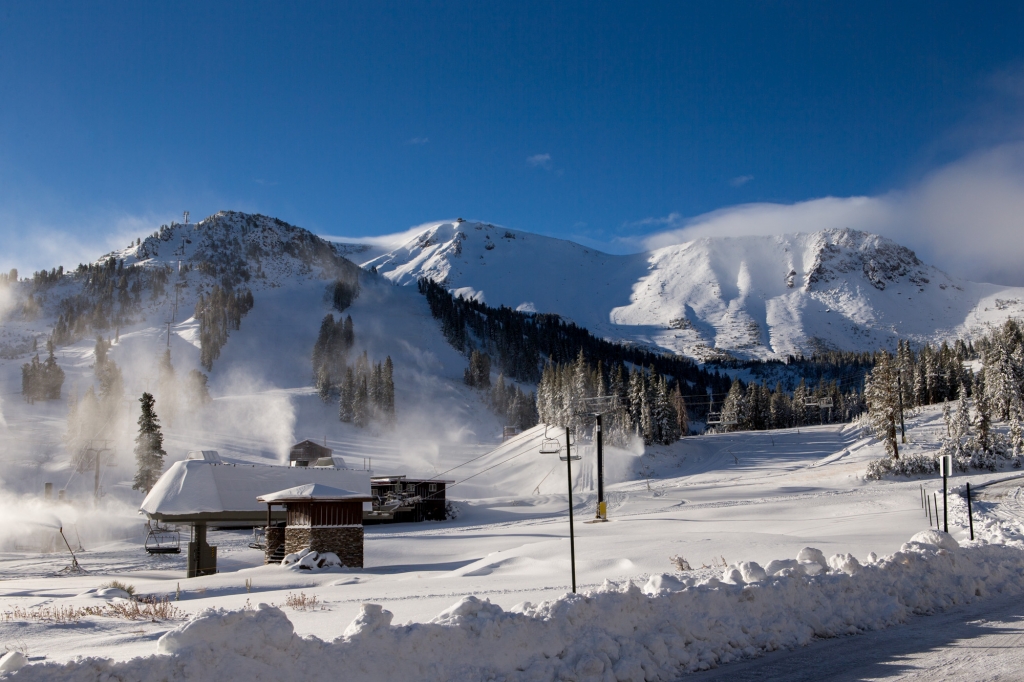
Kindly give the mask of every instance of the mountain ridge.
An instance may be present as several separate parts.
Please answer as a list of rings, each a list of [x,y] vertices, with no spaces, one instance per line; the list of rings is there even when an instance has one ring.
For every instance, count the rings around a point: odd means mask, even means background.
[[[636,254],[612,255],[568,241],[481,222],[455,221],[431,224],[399,246],[362,262],[396,284],[410,285],[423,276],[442,284],[455,294],[526,311],[558,314],[610,340],[642,344],[705,361],[717,359],[775,359],[833,349],[869,351],[894,347],[898,337],[921,343],[972,337],[1005,318],[1024,314],[1024,288],[967,282],[922,262],[912,250],[883,236],[847,228],[771,236],[741,237],[705,237]]]

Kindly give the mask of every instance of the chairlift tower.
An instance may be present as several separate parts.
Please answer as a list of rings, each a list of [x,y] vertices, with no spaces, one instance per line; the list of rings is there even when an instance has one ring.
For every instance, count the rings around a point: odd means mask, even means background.
[[[109,446],[110,440],[93,440],[90,444],[84,451],[87,455],[79,464],[79,471],[85,471],[89,468],[94,468],[94,499],[98,503],[100,499],[100,489],[101,467],[104,463],[108,466],[116,466],[115,455],[113,448]]]
[[[615,411],[618,407],[618,396],[614,395],[585,398],[586,413],[596,418],[596,430],[595,434],[597,455],[597,490],[598,494],[595,521],[607,521],[607,512],[603,486],[603,448],[602,415]]]
[[[184,224],[187,225],[189,224],[189,216],[191,214],[187,210],[183,212],[184,222]]]

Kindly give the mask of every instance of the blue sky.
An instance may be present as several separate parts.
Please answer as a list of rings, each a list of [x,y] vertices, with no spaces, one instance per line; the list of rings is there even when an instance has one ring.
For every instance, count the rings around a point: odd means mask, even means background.
[[[993,239],[1011,230],[1021,187],[1020,108],[1024,93],[1024,6],[1015,3],[713,2],[629,3],[340,3],[0,3],[0,240],[0,267],[30,269],[84,260],[190,210],[194,218],[229,208],[270,214],[326,235],[371,235],[396,232],[429,220],[463,216],[624,250],[643,247],[653,232],[733,234],[844,224],[880,230],[957,270],[951,236],[978,220],[995,223]],[[974,182],[992,171],[1007,184],[1005,209],[986,217],[973,212],[940,230],[926,216],[949,213],[926,200],[938,179],[965,174]],[[1013,264],[992,266],[980,252],[967,268],[1005,280],[1014,276]],[[785,210],[768,228],[756,209],[735,225],[737,205]],[[849,216],[851,197],[869,197],[873,210]],[[837,197],[843,212],[806,201]]]

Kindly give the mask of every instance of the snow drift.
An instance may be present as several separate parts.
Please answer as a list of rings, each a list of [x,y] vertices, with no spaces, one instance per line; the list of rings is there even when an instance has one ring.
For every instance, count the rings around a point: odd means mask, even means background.
[[[1024,592],[1024,555],[1019,549],[991,544],[961,548],[946,534],[929,531],[917,534],[896,553],[862,564],[849,555],[836,555],[826,561],[819,551],[807,547],[796,560],[772,561],[767,570],[749,563],[727,569],[728,582],[713,578],[698,583],[679,574],[653,576],[643,588],[630,581],[620,585],[607,582],[599,589],[534,605],[527,602],[507,610],[470,595],[428,622],[393,626],[391,613],[374,604],[364,604],[359,616],[333,641],[299,637],[283,610],[262,604],[252,611],[209,610],[159,639],[156,655],[120,662],[92,658],[61,664],[31,664],[9,675],[20,682],[36,680],[164,680],[318,679],[328,670],[340,671],[347,680],[409,679],[580,680],[672,680],[683,672],[705,669],[738,658],[809,643],[814,638],[844,635],[891,626],[909,618],[997,594],[1014,595]]]

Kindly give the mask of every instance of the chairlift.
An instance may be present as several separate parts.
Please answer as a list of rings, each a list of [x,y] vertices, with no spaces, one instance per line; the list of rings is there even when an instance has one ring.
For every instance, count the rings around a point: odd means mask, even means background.
[[[831,409],[833,406],[833,399],[830,397],[825,397],[820,399],[819,403],[819,407]]]
[[[819,399],[814,397],[804,397],[804,403],[805,407],[819,407],[820,403]]]
[[[720,423],[724,426],[734,425],[738,424],[738,420],[734,414],[722,414]]]
[[[150,528],[145,543],[145,548],[148,554],[152,555],[157,554],[178,554],[181,552],[180,541],[180,531],[175,528],[163,527],[158,525]]]
[[[713,424],[717,425],[722,423],[722,416],[720,412],[708,412],[706,420],[706,423],[710,425]]]
[[[542,454],[561,454],[561,446],[557,438],[548,437],[548,425],[545,423],[545,429],[544,438],[542,441],[539,452]]]
[[[578,454],[574,455],[571,454],[572,449],[571,444],[567,445],[568,454],[563,454],[561,445],[557,438],[548,437],[547,432],[548,426],[545,424],[545,436],[541,444],[539,452],[542,454],[557,454],[562,462],[571,459],[574,461],[581,459]]]

